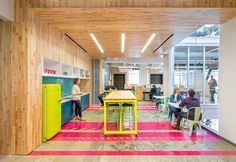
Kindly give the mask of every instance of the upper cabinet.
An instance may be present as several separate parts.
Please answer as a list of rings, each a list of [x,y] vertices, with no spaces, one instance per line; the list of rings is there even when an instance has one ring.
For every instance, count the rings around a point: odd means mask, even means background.
[[[69,65],[55,61],[46,58],[44,59],[43,68],[43,76],[55,77],[68,78],[73,78],[88,79],[90,78],[90,74],[88,70],[86,69],[81,69],[77,67],[70,65]]]

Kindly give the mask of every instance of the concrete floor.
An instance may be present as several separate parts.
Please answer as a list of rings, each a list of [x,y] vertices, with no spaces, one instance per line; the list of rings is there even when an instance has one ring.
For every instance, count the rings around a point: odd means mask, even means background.
[[[106,141],[106,139],[92,141],[81,140],[81,138],[66,141],[60,140],[52,140],[45,143],[35,150],[35,152],[45,151],[46,152],[62,152],[61,155],[35,155],[21,156],[11,155],[6,157],[2,157],[0,161],[7,162],[33,162],[31,161],[40,162],[65,162],[69,161],[88,162],[121,162],[125,161],[150,162],[190,162],[194,161],[203,162],[236,162],[236,147],[220,139],[218,140],[191,140],[186,129],[183,134],[185,139],[173,140],[179,138],[173,136],[173,138],[171,133],[182,133],[182,131],[177,131],[167,127],[167,129],[154,129],[152,130],[143,128],[139,132],[144,134],[150,132],[167,133],[168,137],[162,137],[158,140],[154,137],[149,137],[154,139],[152,140],[132,140],[134,141],[120,140]],[[170,152],[179,151],[183,153],[191,151],[216,151],[211,155],[183,155],[179,154],[171,155],[103,155],[90,154],[95,151],[102,152],[107,152],[112,151],[116,152],[129,151],[134,152],[142,151],[140,152],[159,151]],[[163,115],[160,111],[154,109],[152,110],[139,110],[138,112],[139,122],[158,122],[168,124],[167,115]],[[83,115],[86,120],[86,123],[93,122],[98,123],[103,121],[103,110],[88,110],[83,112]],[[87,131],[88,135],[83,137],[85,139],[90,138],[89,133],[102,133],[102,129],[76,129],[63,129],[60,133],[78,133],[82,134]],[[74,152],[72,151],[80,152],[82,151],[89,152],[89,155],[74,155],[64,154],[62,153]],[[218,155],[218,151],[231,152],[235,153],[226,156]],[[139,105],[153,105],[153,103],[147,102],[140,102]],[[198,129],[195,135],[198,139],[200,132]],[[204,136],[207,136],[207,131],[204,130]],[[75,123],[80,121],[71,121]],[[65,137],[70,139],[73,137]],[[168,138],[172,139],[168,140]]]

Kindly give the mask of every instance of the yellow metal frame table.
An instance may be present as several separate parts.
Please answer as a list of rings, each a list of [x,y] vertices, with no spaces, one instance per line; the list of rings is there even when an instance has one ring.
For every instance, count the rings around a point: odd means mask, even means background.
[[[137,112],[137,100],[133,93],[131,91],[127,91],[121,90],[123,91],[115,90],[108,95],[104,98],[104,135],[111,134],[133,134],[137,135],[138,133],[138,128],[137,117],[138,119]],[[106,107],[110,104],[119,104],[120,106],[118,106],[120,110],[119,126],[119,130],[107,130],[107,109],[110,107]],[[124,103],[133,104],[132,109],[133,107],[133,111],[134,125],[134,130],[124,130],[122,129],[123,125],[123,115],[122,117],[123,107],[122,106]]]

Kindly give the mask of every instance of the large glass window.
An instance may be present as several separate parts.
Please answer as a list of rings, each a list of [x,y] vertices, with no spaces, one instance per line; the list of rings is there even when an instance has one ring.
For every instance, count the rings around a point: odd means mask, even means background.
[[[199,99],[202,104],[204,101],[203,97],[204,85],[203,79],[204,75],[204,71],[203,62],[204,62],[203,53],[204,47],[200,45],[200,47],[198,44],[194,43],[194,45],[190,46],[189,49],[189,73],[188,77],[190,81],[189,84],[189,88],[195,89],[196,92],[195,97]]]
[[[188,68],[188,47],[184,46],[176,46],[175,49],[175,63],[174,80],[174,86],[180,88],[184,91],[187,90],[188,86]]]
[[[209,83],[212,77],[213,77],[218,86],[218,69],[219,49],[219,26],[215,25],[206,25],[201,28],[175,46],[174,49],[174,87],[180,89],[182,93],[186,94],[187,90],[191,88],[196,91],[196,96],[202,104],[218,104],[218,95],[219,91],[217,86],[215,86],[214,91],[210,87]]]
[[[206,85],[205,90],[205,103],[211,104],[218,103],[219,90],[218,87],[218,68],[219,52],[219,48],[218,46],[215,46],[211,47],[206,47],[205,60],[206,65],[205,72]],[[214,86],[214,81],[212,81],[211,82],[212,78],[215,80],[215,84]]]
[[[139,83],[139,70],[130,70],[128,73],[128,83],[129,85],[134,84],[138,85]]]
[[[219,109],[218,100],[219,93],[218,84],[219,55],[219,38],[220,30],[219,25],[206,25],[201,28],[193,33],[174,47],[174,87],[179,88],[182,93],[186,95],[187,90],[191,88],[196,91],[195,97],[199,99],[203,108],[205,109],[205,113],[203,117],[205,125],[214,131],[218,132],[218,123],[219,125],[218,114]]]

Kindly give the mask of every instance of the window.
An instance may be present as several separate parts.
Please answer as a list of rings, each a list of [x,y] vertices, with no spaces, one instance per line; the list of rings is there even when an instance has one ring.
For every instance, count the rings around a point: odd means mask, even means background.
[[[219,89],[217,85],[218,83],[219,59],[220,53],[219,48],[220,29],[219,25],[211,25],[207,24],[179,43],[173,48],[174,55],[174,87],[180,89],[180,91],[186,94],[188,89],[192,88],[196,91],[195,97],[199,99],[201,103],[201,107],[204,107],[205,112],[202,118],[203,120],[203,124],[205,127],[218,132],[219,128],[219,121],[218,117],[219,111],[218,99]],[[217,84],[213,87],[215,88],[210,88],[209,81],[211,79],[211,75]]]
[[[128,84],[137,84],[138,86],[139,82],[139,70],[132,70],[128,72]]]
[[[163,75],[161,74],[150,74],[150,84],[163,84]]]

